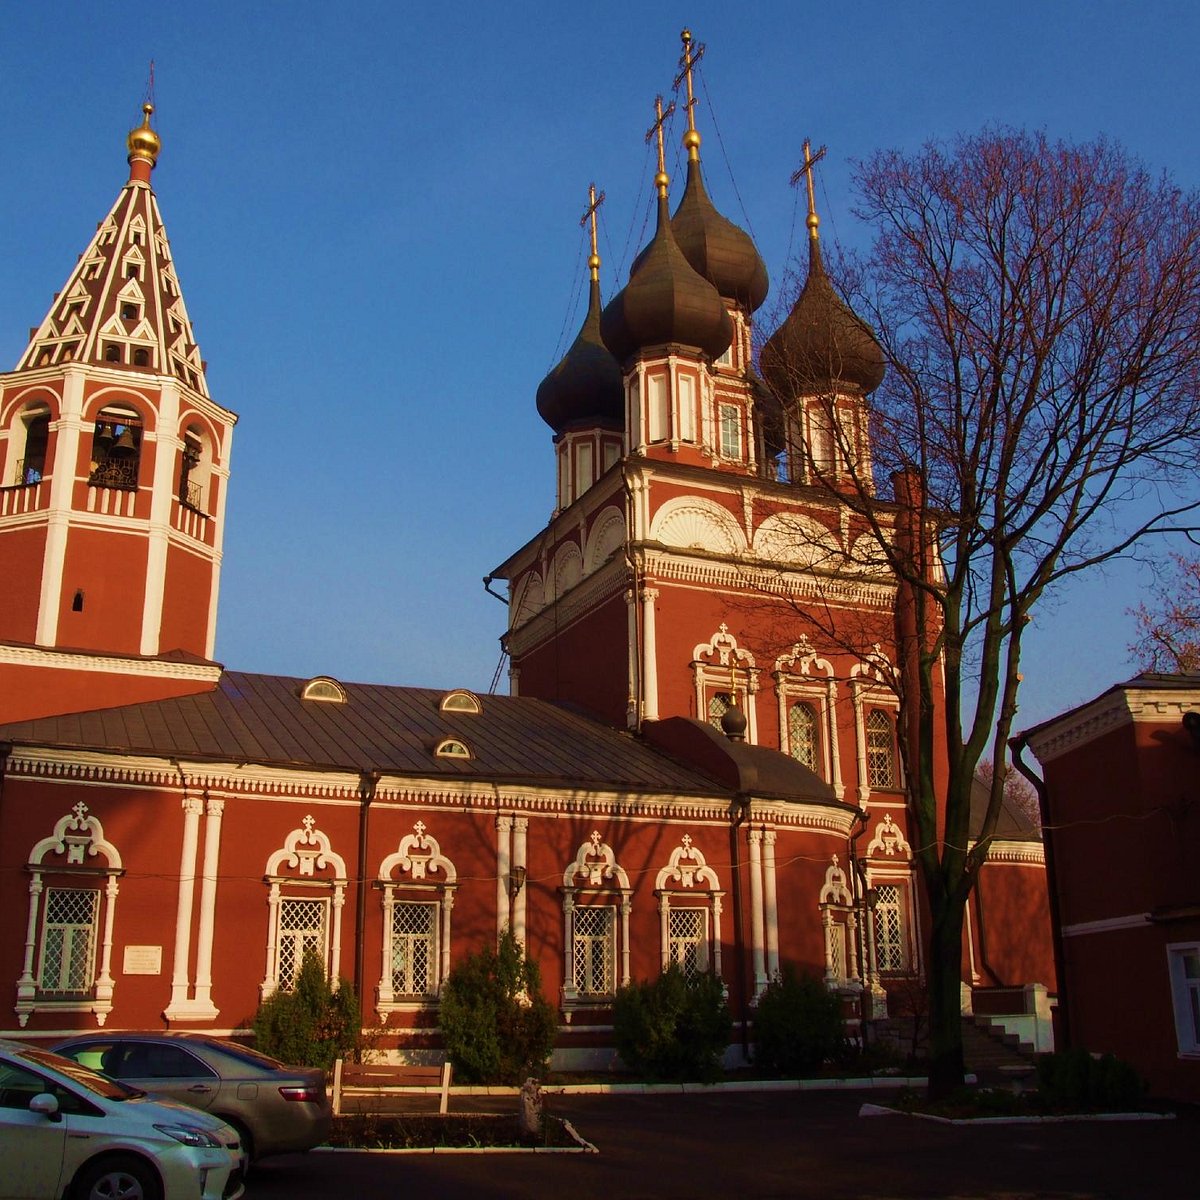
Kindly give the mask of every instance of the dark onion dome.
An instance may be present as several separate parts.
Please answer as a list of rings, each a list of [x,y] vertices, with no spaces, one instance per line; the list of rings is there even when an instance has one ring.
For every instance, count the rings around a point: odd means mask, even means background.
[[[587,421],[598,423],[613,422],[621,425],[624,420],[624,388],[620,367],[602,341],[600,329],[601,299],[597,274],[598,260],[588,260],[592,273],[588,312],[576,339],[561,361],[550,371],[536,391],[537,411],[558,435],[570,424]]]
[[[676,241],[671,227],[665,175],[660,174],[658,223],[654,238],[633,266],[628,284],[609,303],[600,317],[600,330],[605,344],[619,363],[625,364],[644,347],[673,344],[697,348],[715,360],[732,344],[733,325],[717,290],[692,268]]]
[[[764,345],[759,359],[762,373],[784,402],[838,384],[855,386],[865,394],[877,388],[884,378],[885,366],[882,352],[871,328],[841,300],[827,275],[822,262],[814,217],[810,217],[810,259],[808,276],[803,289],[786,320]]]
[[[721,296],[735,300],[751,312],[758,310],[770,290],[767,270],[752,240],[748,234],[717,211],[706,192],[699,156],[689,159],[685,192],[671,222],[677,243],[693,269],[714,285]]]

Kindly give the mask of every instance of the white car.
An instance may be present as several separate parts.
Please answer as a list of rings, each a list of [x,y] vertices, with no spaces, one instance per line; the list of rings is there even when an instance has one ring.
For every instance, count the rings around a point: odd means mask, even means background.
[[[237,1200],[242,1195],[244,1164],[236,1133],[221,1122],[195,1110],[147,1096],[46,1050],[0,1039],[0,1197],[27,1200],[191,1200]]]

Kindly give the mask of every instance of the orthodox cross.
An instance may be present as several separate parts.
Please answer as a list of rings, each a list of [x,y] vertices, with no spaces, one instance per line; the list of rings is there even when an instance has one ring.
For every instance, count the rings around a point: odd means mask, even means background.
[[[590,221],[590,246],[589,269],[592,280],[598,280],[598,273],[600,262],[598,254],[597,231],[597,215],[599,207],[605,200],[605,194],[602,190],[598,196],[594,182],[589,185],[589,204],[580,220],[581,227]]]
[[[697,44],[693,47],[691,30],[685,28],[681,33],[683,52],[679,61],[682,69],[674,79],[673,90],[677,91],[682,83],[686,83],[686,108],[689,132],[695,134],[694,106],[696,102],[693,90],[693,69],[703,56],[706,48],[704,44]]]
[[[664,112],[663,105],[663,99],[661,94],[656,96],[655,101],[656,120],[645,134],[645,140],[648,144],[652,137],[657,137],[658,171],[656,178],[656,186],[664,191],[669,181],[665,171],[664,139],[663,132],[664,123],[674,112],[676,107],[673,100]]]
[[[812,238],[816,239],[819,222],[816,211],[814,187],[814,167],[826,154],[827,147],[823,146],[813,155],[809,140],[805,139],[803,146],[804,162],[790,177],[790,185],[796,186],[802,178],[806,178],[808,207],[808,217],[806,222]]]

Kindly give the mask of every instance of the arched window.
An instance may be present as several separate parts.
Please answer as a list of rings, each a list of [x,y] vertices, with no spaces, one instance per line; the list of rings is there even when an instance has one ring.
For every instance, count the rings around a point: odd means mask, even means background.
[[[632,894],[627,874],[616,861],[611,847],[602,841],[597,830],[580,846],[575,859],[564,871],[563,882],[566,963],[564,972],[563,1001],[566,1007],[610,1003],[617,987],[630,983],[629,920]]]
[[[46,405],[38,405],[28,409],[19,416],[10,435],[13,458],[9,460],[12,465],[7,471],[5,482],[18,486],[38,483],[42,481],[45,469],[49,438],[50,413]]]
[[[103,409],[97,419],[93,436],[89,485],[132,490],[137,489],[143,431],[141,418],[133,410],[117,406]]]
[[[892,719],[883,709],[872,709],[867,717],[865,728],[866,738],[867,782],[871,788],[893,788],[897,786],[894,729]]]
[[[721,973],[721,936],[722,894],[717,875],[707,864],[703,854],[693,843],[690,835],[685,834],[656,878],[655,890],[659,903],[663,970],[675,963],[688,979],[712,969],[719,977]]]
[[[788,751],[794,759],[815,772],[819,770],[819,724],[816,710],[811,703],[800,701],[791,706],[788,716]]]
[[[206,512],[211,463],[211,456],[208,450],[208,439],[198,427],[191,426],[184,431],[180,462],[178,496],[180,503],[198,512]]]

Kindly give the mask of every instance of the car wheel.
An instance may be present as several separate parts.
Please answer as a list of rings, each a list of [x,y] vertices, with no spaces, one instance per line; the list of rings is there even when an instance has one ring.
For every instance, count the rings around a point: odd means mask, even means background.
[[[146,1163],[134,1157],[124,1156],[101,1159],[85,1165],[79,1172],[73,1192],[74,1200],[162,1200],[162,1189],[157,1175]]]

